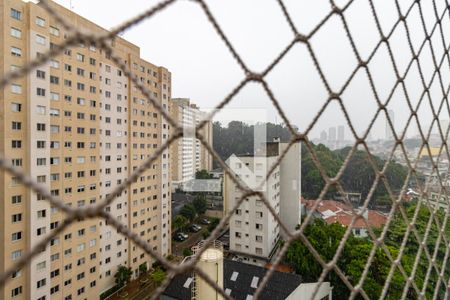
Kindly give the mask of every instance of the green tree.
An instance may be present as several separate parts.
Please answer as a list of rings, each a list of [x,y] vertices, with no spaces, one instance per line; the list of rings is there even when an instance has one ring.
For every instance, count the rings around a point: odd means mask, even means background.
[[[184,248],[182,254],[183,252],[183,256],[191,256],[192,254],[192,250],[188,248]]]
[[[438,244],[438,236],[441,229],[443,230],[443,236],[448,241],[450,238],[450,224],[448,220],[444,228],[445,214],[442,210],[438,210],[433,218],[429,209],[422,203],[415,203],[406,208],[407,223],[400,212],[396,213],[390,225],[385,238],[385,243],[389,246],[394,247],[401,244],[406,234],[409,222],[416,216],[414,227],[421,239],[425,241],[426,249],[432,256],[436,251],[436,264],[442,266],[445,260],[446,247],[442,238]],[[414,279],[418,287],[422,288],[429,265],[429,260],[423,250],[421,255]],[[420,244],[415,234],[411,231],[407,238],[405,246],[405,254],[412,260],[416,258]],[[433,298],[433,294],[435,290],[442,291],[446,291],[443,286],[438,287],[437,284],[439,277],[434,271],[429,274],[426,292],[426,298]],[[448,267],[444,267],[444,272],[446,277],[450,276],[450,271]],[[430,223],[426,241],[424,237]],[[421,207],[417,208],[418,204]]]
[[[181,215],[177,215],[172,223],[173,230],[175,231],[180,230],[184,230],[184,229],[187,225],[188,224],[188,220],[185,216]]]
[[[139,273],[141,276],[145,274],[147,271],[147,264],[145,263],[141,263],[143,264],[139,265]]]
[[[120,287],[122,287],[128,283],[129,283],[130,280],[132,275],[132,271],[131,269],[121,265],[119,265],[116,274],[114,275],[115,279],[115,283]]]
[[[346,228],[336,223],[328,225],[323,220],[316,220],[306,227],[304,232],[307,239],[326,263],[332,260],[344,235]],[[344,248],[338,261],[338,265],[350,282],[354,285],[358,283],[361,277],[374,244],[368,238],[358,238],[350,236],[344,246]],[[309,250],[301,241],[294,241],[289,247],[287,252],[284,258],[284,262],[292,266],[298,274],[302,275],[306,281],[318,281],[323,269]],[[385,252],[379,248],[376,251],[369,269],[369,276],[366,277],[363,287],[370,299],[377,299],[380,295],[392,265]],[[328,275],[326,279],[334,287],[333,294],[337,299],[344,299],[349,297],[349,290],[333,270]],[[395,269],[388,292],[388,299],[393,299],[400,298],[405,282],[404,277]],[[414,262],[405,256],[401,261],[406,271],[410,271]],[[398,245],[388,247],[391,256],[395,257],[398,253]],[[412,293],[408,293],[408,299],[414,299],[418,297]]]
[[[206,212],[207,208],[207,203],[206,196],[204,195],[197,195],[193,201],[192,204],[198,214],[203,214]]]
[[[207,230],[210,232],[212,232],[217,226],[220,222],[220,219],[216,218],[212,218],[210,221],[212,222],[208,225]]]
[[[180,211],[180,215],[184,216],[186,218],[191,221],[192,221],[195,219],[196,215],[196,211],[193,205],[191,204],[185,204]]]
[[[157,286],[160,286],[165,279],[166,277],[166,272],[162,269],[158,267],[152,272],[151,277],[152,281],[156,283]]]
[[[212,177],[207,170],[201,170],[196,172],[195,177],[197,179],[211,179]]]

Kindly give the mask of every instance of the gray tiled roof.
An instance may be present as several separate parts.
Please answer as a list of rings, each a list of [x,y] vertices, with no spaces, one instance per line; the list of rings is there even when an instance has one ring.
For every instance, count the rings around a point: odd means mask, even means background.
[[[226,259],[224,259],[224,289],[231,289],[230,297],[239,300],[246,300],[248,295],[253,295],[256,289],[252,287],[252,281],[254,285],[258,277],[258,286],[265,274],[268,270],[262,267],[243,263]],[[292,293],[302,282],[300,275],[279,272],[275,271],[273,275],[264,289],[261,295],[260,299],[280,300],[284,299]],[[189,277],[188,275],[180,275],[175,277],[163,294],[168,297],[161,299],[170,299],[187,300],[191,299],[191,289],[183,287]],[[235,281],[231,281],[232,273],[237,271],[238,275]]]

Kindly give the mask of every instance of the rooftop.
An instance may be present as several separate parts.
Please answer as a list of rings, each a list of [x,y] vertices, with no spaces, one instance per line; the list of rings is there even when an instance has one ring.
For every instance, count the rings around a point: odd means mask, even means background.
[[[316,210],[321,216],[324,221],[329,224],[335,223],[339,223],[345,226],[349,226],[352,220],[353,216],[352,207],[345,203],[339,201],[331,200],[321,200],[317,206]],[[383,226],[387,222],[387,217],[383,214],[377,211],[373,210],[368,210],[367,218],[369,225],[378,228]],[[306,200],[302,199],[302,203],[306,209],[311,210],[315,204],[316,200]],[[357,218],[353,226],[355,228],[367,228],[366,224],[362,218]]]
[[[230,260],[224,258],[224,289],[233,299],[240,300],[251,299],[251,297],[262,280],[268,269],[261,267]],[[301,278],[299,275],[275,271],[268,283],[263,290],[260,298],[274,300],[287,298],[302,282]],[[162,299],[191,300],[192,275],[183,274],[175,277],[164,292]]]

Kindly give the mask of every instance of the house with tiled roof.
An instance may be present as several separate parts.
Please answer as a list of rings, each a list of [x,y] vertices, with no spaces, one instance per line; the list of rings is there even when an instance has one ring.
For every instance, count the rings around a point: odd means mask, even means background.
[[[321,218],[328,224],[338,223],[344,226],[348,227],[351,223],[354,215],[359,212],[361,208],[354,208],[352,212],[352,206],[340,201],[330,200],[322,200],[317,203],[317,200],[308,200],[302,199],[302,204],[306,211],[307,212],[314,210],[313,216]],[[362,216],[357,218],[354,223],[352,228],[352,232],[355,236],[362,237],[368,236],[368,227],[379,228],[383,227],[387,220],[387,216],[379,211],[366,209]]]

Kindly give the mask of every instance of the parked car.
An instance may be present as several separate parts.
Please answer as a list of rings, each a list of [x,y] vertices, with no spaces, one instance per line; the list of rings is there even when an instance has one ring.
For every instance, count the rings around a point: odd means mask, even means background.
[[[182,234],[178,233],[176,233],[175,235],[174,233],[173,239],[176,241],[181,242],[185,240],[184,236]]]
[[[210,224],[211,222],[209,219],[205,218],[204,218],[200,220],[200,223],[206,225]]]
[[[180,242],[185,241],[188,237],[188,235],[184,233],[180,232],[179,232],[175,234],[174,233],[173,239],[176,241]]]
[[[197,232],[201,230],[201,226],[200,226],[196,224],[191,224],[193,225],[190,225],[188,229],[192,232]]]

